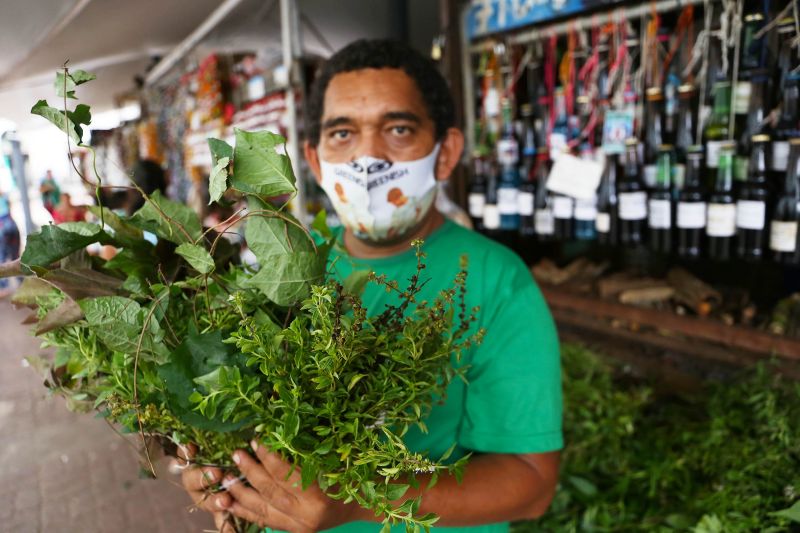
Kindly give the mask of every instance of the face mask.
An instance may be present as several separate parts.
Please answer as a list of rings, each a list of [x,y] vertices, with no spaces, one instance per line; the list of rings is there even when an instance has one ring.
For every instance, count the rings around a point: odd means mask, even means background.
[[[329,197],[343,225],[351,229],[357,237],[375,241],[391,239],[401,236],[422,220],[432,207],[436,192],[435,166],[440,147],[438,142],[432,152],[425,157],[414,161],[393,162],[366,156],[347,163],[331,163],[321,160],[321,186]]]

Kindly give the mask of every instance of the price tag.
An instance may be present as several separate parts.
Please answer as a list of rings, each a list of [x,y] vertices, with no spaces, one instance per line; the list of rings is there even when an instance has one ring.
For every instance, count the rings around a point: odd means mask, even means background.
[[[779,252],[795,252],[797,245],[798,221],[771,221],[770,246],[771,250]]]
[[[576,198],[589,200],[594,198],[601,179],[603,165],[594,160],[578,158],[569,154],[564,153],[555,160],[547,181],[548,190]]]

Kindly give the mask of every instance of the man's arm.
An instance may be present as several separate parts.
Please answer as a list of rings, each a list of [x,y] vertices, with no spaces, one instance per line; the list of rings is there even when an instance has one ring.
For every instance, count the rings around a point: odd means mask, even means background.
[[[537,454],[490,454],[474,457],[467,466],[461,484],[452,476],[442,476],[433,488],[425,489],[429,476],[419,476],[420,488],[411,490],[400,501],[422,494],[421,515],[432,512],[440,517],[439,526],[466,526],[539,517],[544,513],[554,495],[558,476],[559,452]],[[381,518],[355,504],[345,504],[330,499],[315,485],[304,491],[300,488],[298,472],[289,475],[291,467],[277,455],[260,446],[256,451],[258,461],[242,450],[236,452],[235,459],[251,486],[250,488],[230,477],[223,482],[229,490],[204,499],[203,490],[210,485],[200,469],[185,471],[183,477],[184,485],[199,505],[209,511],[226,511],[262,526],[294,532],[319,531],[357,520],[377,521]],[[219,481],[219,472],[215,471],[211,477],[213,481]]]

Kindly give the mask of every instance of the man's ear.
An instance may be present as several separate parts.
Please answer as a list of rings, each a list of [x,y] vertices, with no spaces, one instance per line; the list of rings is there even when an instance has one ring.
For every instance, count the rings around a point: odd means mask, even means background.
[[[464,136],[460,129],[454,128],[449,128],[441,142],[441,146],[436,166],[435,173],[437,180],[447,180],[459,162],[464,148]]]
[[[311,171],[314,175],[318,184],[321,183],[321,172],[320,161],[317,147],[312,145],[309,141],[305,141],[304,146],[304,155]]]

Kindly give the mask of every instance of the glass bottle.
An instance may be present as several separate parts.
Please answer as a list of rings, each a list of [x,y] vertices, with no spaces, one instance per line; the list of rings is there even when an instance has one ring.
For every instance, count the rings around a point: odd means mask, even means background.
[[[536,171],[535,173],[536,179],[535,208],[534,216],[535,222],[535,230],[538,241],[543,242],[551,241],[554,237],[555,233],[555,228],[552,202],[552,198],[547,188],[547,182],[549,174],[549,151],[545,146],[541,146],[537,151]]]
[[[731,258],[733,249],[733,242],[736,232],[736,206],[733,191],[733,161],[735,150],[735,142],[724,142],[719,146],[718,159],[718,166],[715,178],[713,190],[709,197],[707,209],[707,218],[706,232],[708,253],[710,258],[722,261],[726,261]]]
[[[688,149],[695,145],[695,129],[696,125],[695,108],[696,93],[694,85],[689,84],[685,84],[678,87],[678,113],[675,152],[676,150],[675,166],[673,176],[673,183],[676,191],[681,190],[684,185],[687,161],[687,157]]]
[[[504,231],[517,231],[519,227],[519,218],[517,200],[519,180],[519,145],[514,128],[511,101],[503,98],[502,107],[502,122],[501,135],[497,143],[497,161],[500,171],[500,180],[497,192],[497,206],[500,217],[500,229]]]
[[[673,146],[669,145],[661,145],[659,149],[659,153],[657,161],[657,169],[656,182],[653,189],[650,193],[648,201],[648,214],[649,242],[650,246],[655,252],[667,254],[671,252],[672,238],[672,201],[671,184]]]
[[[597,214],[595,222],[595,226],[598,240],[601,244],[608,245],[616,245],[618,242],[618,221],[617,174],[617,167],[618,159],[616,155],[608,155],[597,193]]]
[[[767,182],[767,150],[770,140],[769,136],[761,134],[752,137],[752,149],[748,169],[747,180],[741,184],[737,195],[736,214],[737,238],[737,255],[741,258],[748,260],[760,260],[764,255],[767,242],[767,207],[769,200],[769,194]]]
[[[679,256],[689,259],[699,259],[701,252],[706,223],[706,205],[702,180],[703,162],[703,147],[699,145],[689,146],[686,152],[686,169],[684,185],[679,194],[676,221],[678,242],[677,249]]]
[[[594,240],[597,236],[595,227],[597,215],[597,200],[596,195],[589,198],[576,198],[574,202],[574,232],[576,240]],[[581,159],[594,161],[594,151],[589,143],[586,142],[581,145],[580,154]]]
[[[535,176],[536,152],[535,131],[532,105],[527,103],[522,105],[520,109],[523,120],[523,136],[522,163],[520,167],[520,184],[517,197],[519,220],[519,232],[522,237],[530,238],[535,235],[534,207],[535,195]]]
[[[708,177],[711,181],[711,185],[715,183],[721,147],[728,142],[729,132],[729,120],[731,93],[731,86],[729,82],[725,81],[714,84],[714,103],[712,113],[705,128],[703,136],[706,149],[706,166],[709,170]]]
[[[767,76],[765,71],[754,71],[750,79],[751,91],[746,118],[737,142],[737,154],[735,162],[735,177],[739,182],[747,179],[747,170],[752,146],[751,141],[754,136],[762,132],[765,115],[765,100]]]
[[[496,163],[490,160],[485,167],[487,179],[486,192],[486,200],[483,212],[483,221],[484,233],[491,238],[498,238],[500,234],[500,214],[498,208],[498,182],[497,175],[498,171]]]
[[[473,170],[468,197],[468,211],[473,224],[473,228],[480,232],[484,231],[483,219],[486,200],[486,162],[477,152],[473,156]]]
[[[783,184],[774,206],[770,230],[770,248],[776,262],[788,265],[795,265],[800,264],[800,247],[798,227],[800,223],[800,138],[790,139],[790,148],[789,161]]]
[[[644,184],[649,189],[655,187],[656,181],[656,169],[659,152],[659,148],[663,142],[663,97],[662,90],[658,87],[651,87],[646,90],[646,126],[644,144]]]
[[[800,128],[798,128],[798,115],[800,100],[800,74],[788,73],[782,88],[782,99],[780,116],[774,131],[772,146],[771,170],[776,173],[776,177],[782,176],[787,168],[789,145],[789,140],[800,136]]]
[[[630,137],[626,142],[623,177],[617,184],[619,207],[619,225],[620,231],[619,238],[621,243],[627,245],[640,245],[644,239],[644,233],[647,222],[647,196],[641,181],[641,170],[638,157],[638,140]]]

